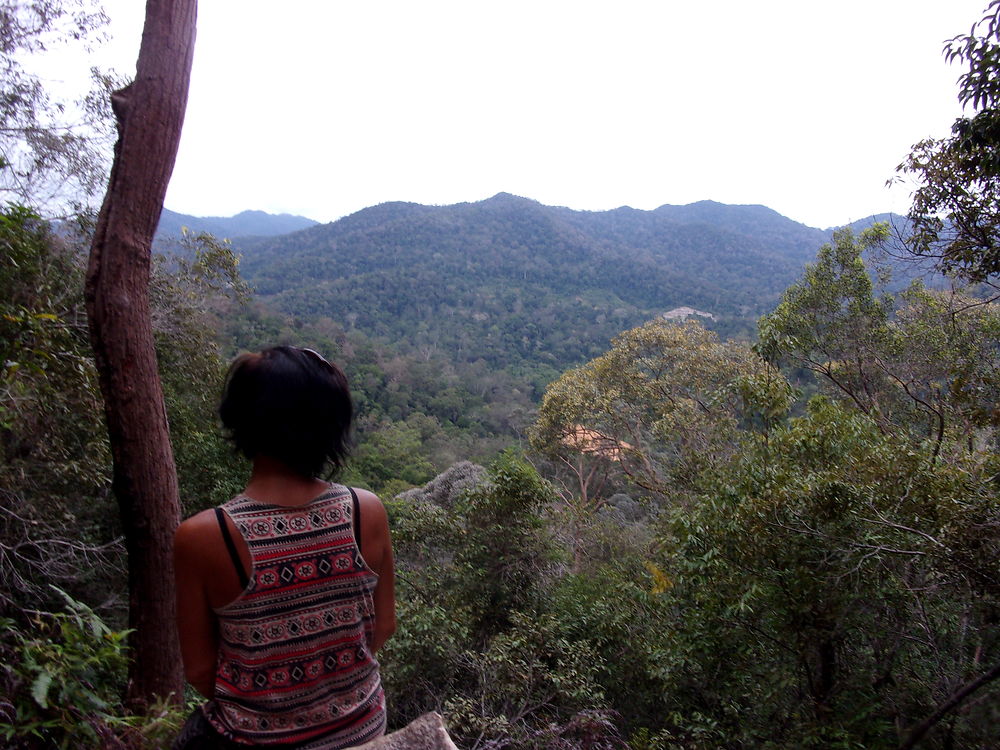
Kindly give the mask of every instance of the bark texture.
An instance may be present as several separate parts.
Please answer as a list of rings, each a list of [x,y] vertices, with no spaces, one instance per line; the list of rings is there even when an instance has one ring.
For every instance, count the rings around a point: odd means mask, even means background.
[[[135,81],[111,97],[119,131],[114,162],[91,248],[86,283],[86,299],[91,338],[103,396],[113,460],[113,488],[119,506],[128,555],[129,577],[129,627],[133,629],[127,698],[132,706],[140,707],[159,697],[180,700],[184,680],[175,629],[172,538],[180,516],[177,482],[155,352],[149,305],[150,248],[177,153],[185,111],[194,46],[197,0],[148,0]]]

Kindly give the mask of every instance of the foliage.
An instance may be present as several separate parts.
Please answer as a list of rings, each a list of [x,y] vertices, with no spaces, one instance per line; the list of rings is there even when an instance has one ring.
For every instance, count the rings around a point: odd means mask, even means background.
[[[622,727],[658,726],[662,683],[656,676],[658,632],[664,621],[659,598],[649,595],[651,579],[643,563],[653,541],[643,528],[621,529],[616,516],[599,514],[583,532],[582,543],[590,555],[586,568],[568,576],[562,563],[567,553],[550,536],[554,496],[528,464],[508,454],[493,464],[484,478],[470,463],[453,468],[420,491],[406,492],[389,505],[398,570],[398,630],[380,658],[395,721],[403,723],[427,709],[443,711],[459,746],[486,748],[517,747],[541,748],[622,747]]]
[[[120,549],[112,542],[116,534],[109,523],[108,476],[110,460],[102,426],[100,399],[89,349],[82,297],[82,267],[79,240],[70,233],[58,235],[32,211],[12,204],[0,214],[0,364],[0,570],[0,600],[3,610],[54,605],[47,583],[56,583],[77,595],[90,586],[98,599],[104,599],[119,577]]]
[[[112,606],[118,603],[122,558],[110,489],[110,460],[83,305],[83,259],[89,228],[85,221],[55,228],[28,208],[12,205],[0,214],[0,334],[0,541],[0,600],[5,608],[54,606],[47,583],[57,583],[78,597]],[[157,260],[153,281],[153,301],[158,351],[179,468],[182,495],[190,508],[225,499],[236,492],[240,469],[215,424],[214,410],[223,367],[214,341],[212,311],[220,309],[222,293],[245,294],[232,249],[205,236],[187,238],[181,258]]]
[[[235,495],[243,486],[244,465],[230,445],[224,440],[216,415],[225,368],[216,339],[220,319],[248,302],[250,292],[239,271],[239,261],[230,244],[205,233],[183,233],[176,247],[163,247],[163,253],[154,256],[154,268],[151,280],[151,306],[158,361],[168,414],[182,506],[186,513],[217,505]]]
[[[686,503],[666,505],[639,526],[653,532],[630,556],[619,542],[586,546],[580,571],[558,577],[547,608],[571,640],[585,642],[598,653],[613,643],[621,670],[596,675],[633,747],[681,748],[760,747],[895,747],[928,716],[948,717],[924,742],[930,747],[977,746],[996,719],[989,679],[998,656],[994,556],[1000,548],[1000,507],[994,486],[999,319],[993,309],[961,290],[928,290],[918,283],[895,295],[879,294],[860,255],[884,240],[886,229],[877,226],[856,240],[849,232],[839,232],[772,314],[761,319],[758,352],[817,374],[837,400],[813,397],[801,418],[786,419],[791,393],[786,382],[761,363],[758,379],[744,376],[703,331],[685,337],[656,323],[623,335],[603,357],[565,375],[550,387],[533,432],[534,445],[552,454],[593,451],[595,440],[628,469],[627,456],[638,444],[658,469],[683,452],[650,449],[683,439],[695,420],[665,421],[669,430],[626,430],[620,425],[653,424],[685,397],[714,405],[712,398],[739,396],[715,442],[700,444],[712,456],[661,486],[675,497],[686,488]],[[956,712],[941,711],[950,695],[974,684],[980,694]],[[597,540],[600,514],[590,514],[583,532]],[[573,442],[580,424],[588,428],[589,443]]]
[[[0,264],[0,416],[0,613],[19,619],[22,612],[54,608],[62,602],[50,583],[71,592],[68,613],[5,621],[4,661],[12,668],[3,681],[10,685],[11,709],[4,712],[8,744],[17,747],[141,747],[162,745],[179,720],[170,706],[154,707],[149,717],[126,716],[118,700],[124,674],[117,668],[127,658],[119,638],[81,599],[118,618],[122,608],[123,557],[110,490],[109,458],[83,310],[82,285],[87,225],[54,227],[31,210],[11,204],[0,214],[0,241],[4,250]],[[242,286],[232,250],[205,237],[192,237],[181,258],[157,260],[153,283],[157,341],[183,494],[190,504],[222,501],[234,493],[240,470],[214,423],[215,398],[222,371],[211,315],[223,309],[223,292],[238,297]]]
[[[685,614],[676,624],[664,665],[670,668],[667,696],[686,724],[694,714],[716,717],[730,740],[765,747],[828,747],[837,742],[853,747],[895,747],[900,740],[897,728],[913,724],[996,656],[995,599],[981,597],[973,570],[943,537],[953,522],[974,508],[993,519],[984,529],[996,539],[996,501],[973,462],[962,471],[930,463],[928,456],[881,434],[868,417],[818,397],[807,413],[743,455],[721,485],[690,513],[674,518],[662,566],[676,582],[669,594]],[[992,719],[991,708],[967,712],[951,729],[959,746],[972,745]],[[968,622],[968,630],[954,630],[947,622]]]
[[[550,544],[542,527],[541,509],[552,500],[551,490],[524,459],[508,453],[495,460],[481,483],[471,486],[447,507],[430,501],[434,494],[398,500],[389,505],[398,569],[398,633],[386,646],[383,662],[388,694],[393,695],[396,721],[403,722],[448,701],[447,710],[455,715],[450,725],[463,747],[565,747],[574,732],[607,734],[599,716],[579,712],[604,710],[605,704],[594,678],[599,659],[583,646],[560,637],[560,622],[545,619],[544,606]]]
[[[541,595],[540,587],[547,560],[547,545],[540,512],[553,499],[551,488],[527,462],[512,453],[506,453],[489,466],[488,481],[467,492],[456,510],[465,520],[462,546],[456,550],[454,561],[459,577],[456,593],[467,611],[473,636],[485,640],[491,634],[504,629],[510,624],[518,611],[531,611]]]
[[[834,244],[822,247],[816,263],[807,268],[802,280],[788,289],[774,312],[761,318],[758,350],[775,362],[787,362],[815,373],[832,394],[847,401],[874,420],[883,432],[900,431],[918,444],[927,440],[936,458],[946,443],[979,445],[992,437],[986,430],[995,425],[994,406],[1000,385],[997,342],[1000,331],[1000,317],[994,309],[962,290],[930,291],[917,282],[901,294],[877,296],[861,253],[887,239],[887,227],[877,225],[855,239],[847,229],[836,232]]]
[[[965,106],[971,103],[977,109],[996,106],[1000,101],[1000,71],[997,66],[1000,61],[1000,46],[996,41],[1000,32],[1000,4],[994,0],[988,6],[986,17],[974,25],[970,34],[956,36],[947,43],[944,50],[946,59],[950,63],[956,60],[968,63],[970,69],[959,78],[959,101]],[[985,34],[981,37],[976,36],[977,29],[985,27]]]
[[[51,212],[65,212],[70,205],[84,203],[98,191],[106,177],[111,142],[114,133],[109,93],[122,84],[113,73],[92,68],[90,72],[90,91],[76,99],[72,93],[58,91],[38,73],[37,64],[49,49],[66,45],[85,58],[90,49],[104,40],[108,19],[101,7],[90,0],[5,0],[0,6],[0,76],[5,94],[0,101],[0,118],[4,124],[0,132],[0,194],[6,199],[39,206]]]
[[[720,340],[696,322],[675,323],[659,319],[617,336],[607,354],[565,374],[547,389],[531,437],[533,448],[561,457],[585,454],[593,461],[613,462],[636,485],[661,496],[679,499],[696,489],[700,477],[714,465],[724,462],[740,444],[735,437],[741,428],[765,428],[788,409],[792,394],[784,378],[744,345]]]
[[[949,139],[925,140],[916,144],[904,163],[898,168],[901,173],[915,175],[918,181],[909,215],[912,232],[906,243],[909,251],[916,255],[933,259],[938,270],[962,275],[972,282],[990,282],[1000,270],[1000,188],[994,168],[983,165],[997,158],[994,153],[1000,140],[1000,122],[995,111],[979,113],[973,120],[959,120],[964,125],[956,125],[956,135]]]
[[[356,412],[355,459],[348,467],[342,480],[372,489],[387,497],[404,490],[462,460],[487,461],[513,442],[530,418],[530,387],[511,374],[492,370],[481,360],[465,363],[449,361],[440,354],[403,354],[389,341],[377,340],[325,317],[308,321],[278,314],[257,299],[244,307],[231,309],[219,318],[224,351],[229,355],[283,343],[314,348],[340,364],[348,376]],[[408,437],[410,452],[401,452],[394,444],[396,433]],[[420,437],[415,445],[411,439],[415,433]]]
[[[552,617],[519,615],[514,617],[509,630],[494,637],[485,652],[465,655],[461,662],[472,677],[472,684],[445,704],[445,710],[451,731],[459,738],[467,738],[465,747],[494,750],[509,748],[559,750],[573,748],[608,750],[622,747],[595,676],[603,664],[601,656],[580,643],[573,643],[560,635],[558,623]]]
[[[711,326],[726,334],[751,334],[751,316],[770,307],[825,236],[762,207],[737,207],[708,203],[643,211],[576,212],[502,194],[483,202],[437,207],[392,203],[369,208],[334,223],[279,237],[239,241],[246,277],[256,285],[261,298],[282,312],[306,321],[328,318],[371,339],[389,343],[396,354],[444,361],[457,370],[480,360],[490,372],[516,376],[509,385],[520,390],[532,384],[531,398],[537,401],[548,382],[566,368],[599,356],[613,336],[671,309],[687,304],[715,315]]]
[[[89,359],[86,325],[80,290],[82,286],[81,257],[72,237],[56,237],[38,215],[23,207],[12,205],[0,215],[0,241],[4,250],[0,274],[0,350],[3,365],[0,377],[0,422],[4,430],[4,456],[12,462],[30,454],[33,458],[25,468],[48,464],[45,470],[69,475],[74,483],[86,477],[85,491],[96,482],[108,457],[102,449],[99,424],[88,426],[82,415],[97,408],[99,400]],[[65,442],[66,433],[73,433],[73,442]]]
[[[432,478],[434,470],[430,462],[422,453],[424,437],[420,428],[421,424],[431,428],[435,426],[432,420],[421,420],[414,415],[408,421],[391,423],[368,433],[368,438],[360,447],[352,459],[346,482],[355,476],[377,493],[387,494],[386,490],[393,486],[405,489],[424,483]]]
[[[0,733],[9,748],[136,748],[158,746],[178,730],[181,719],[176,708],[156,707],[146,716],[134,716],[126,713],[120,701],[119,689],[126,665],[125,631],[112,631],[90,607],[57,590],[64,600],[64,611],[55,613],[34,612],[23,628],[13,620],[2,620],[3,632],[0,647],[4,664],[2,679],[4,698],[0,703]]]
[[[672,613],[669,599],[662,595],[673,583],[671,579],[664,589],[659,589],[643,563],[648,563],[653,545],[636,538],[636,529],[632,529],[600,554],[590,547],[588,558],[591,566],[587,569],[561,577],[552,589],[550,613],[559,624],[562,637],[599,656],[594,679],[600,687],[617,726],[624,734],[662,726],[664,693],[668,684],[662,679],[664,646],[669,642]]]
[[[977,111],[970,117],[960,117],[954,122],[950,138],[921,140],[897,170],[899,174],[913,176],[917,182],[909,217],[912,224],[912,235],[907,241],[908,250],[916,255],[933,258],[940,270],[957,273],[974,282],[990,281],[1000,270],[1000,131],[1000,75],[1000,4],[994,0],[981,21],[973,26],[969,34],[955,37],[946,44],[944,51],[947,60],[967,63],[969,69],[959,78],[959,99],[963,106],[971,105]]]

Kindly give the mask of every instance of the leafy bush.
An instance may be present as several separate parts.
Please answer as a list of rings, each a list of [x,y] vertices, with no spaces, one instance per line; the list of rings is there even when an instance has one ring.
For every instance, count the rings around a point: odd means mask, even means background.
[[[177,708],[167,705],[154,706],[147,716],[128,715],[120,700],[127,660],[125,642],[128,631],[112,631],[93,609],[57,590],[66,601],[65,611],[56,613],[34,612],[22,629],[11,619],[0,620],[3,636],[0,642],[0,654],[5,665],[2,675],[3,692],[7,697],[0,701],[0,735],[11,749],[60,748],[136,748],[160,746],[179,729],[181,715]]]
[[[464,748],[496,750],[511,748],[556,750],[586,747],[603,750],[621,746],[597,677],[603,666],[603,657],[585,644],[572,642],[560,634],[560,624],[553,617],[518,614],[513,617],[510,629],[492,639],[485,651],[464,654],[460,661],[467,678],[466,689],[452,697],[445,706],[451,732]]]

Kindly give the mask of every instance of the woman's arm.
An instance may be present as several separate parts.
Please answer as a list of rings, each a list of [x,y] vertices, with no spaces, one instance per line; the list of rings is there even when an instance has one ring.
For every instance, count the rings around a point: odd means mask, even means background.
[[[360,507],[364,559],[377,575],[379,579],[374,595],[375,619],[375,629],[371,646],[373,652],[377,651],[395,631],[394,562],[387,515],[383,503],[372,493],[361,489],[357,490]]]
[[[213,698],[218,644],[215,617],[209,602],[205,572],[209,563],[206,551],[215,545],[209,535],[213,530],[218,537],[218,528],[212,511],[204,511],[180,524],[174,536],[174,557],[177,613],[177,628],[186,678],[202,696]]]

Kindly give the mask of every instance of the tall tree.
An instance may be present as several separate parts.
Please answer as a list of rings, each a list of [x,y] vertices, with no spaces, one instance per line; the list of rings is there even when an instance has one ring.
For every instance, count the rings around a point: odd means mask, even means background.
[[[888,227],[879,223],[855,238],[848,228],[835,232],[833,243],[821,247],[816,263],[807,266],[802,280],[788,288],[776,310],[760,319],[758,350],[771,361],[788,363],[815,374],[822,387],[867,414],[884,434],[908,435],[915,442],[930,441],[932,461],[943,451],[971,451],[990,442],[996,426],[995,404],[1000,385],[997,338],[1000,327],[1000,313],[963,290],[932,290],[915,281],[906,291],[894,295],[875,289],[862,256],[865,251],[879,247],[888,237]]]
[[[1000,0],[992,0],[982,21],[973,25],[969,34],[957,36],[946,43],[944,53],[947,60],[967,63],[968,69],[959,79],[959,102],[973,109],[972,115],[956,118],[950,138],[928,139],[915,145],[911,153],[897,169],[900,174],[913,176],[917,182],[909,217],[913,231],[907,242],[908,250],[916,255],[932,258],[940,270],[957,272],[972,281],[995,284],[1000,273]]]
[[[37,62],[50,50],[59,49],[86,54],[104,40],[107,16],[95,0],[0,0],[0,77],[3,92],[0,107],[0,198],[33,207],[45,216],[62,215],[97,196],[106,178],[113,127],[108,94],[116,85],[115,73],[91,67],[91,87],[86,96],[75,98],[61,94],[38,72]]]
[[[119,505],[129,561],[129,600],[132,655],[127,696],[131,704],[142,705],[158,697],[180,698],[183,683],[180,658],[174,631],[175,612],[171,549],[172,534],[179,521],[178,488],[154,346],[149,305],[150,249],[176,156],[185,111],[195,37],[197,0],[147,0],[145,23],[134,82],[111,97],[119,132],[108,188],[92,244],[87,276],[86,297],[91,336],[105,407],[114,466],[113,487]]]
[[[790,390],[784,377],[743,344],[719,341],[717,336],[696,322],[674,323],[661,318],[616,336],[609,352],[562,376],[548,387],[531,434],[532,448],[550,456],[573,461],[577,455],[595,452],[614,462],[633,484],[651,492],[678,499],[696,490],[701,476],[712,467],[724,463],[738,446],[741,427],[768,427],[769,421],[784,414],[790,402]]]

